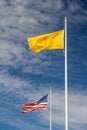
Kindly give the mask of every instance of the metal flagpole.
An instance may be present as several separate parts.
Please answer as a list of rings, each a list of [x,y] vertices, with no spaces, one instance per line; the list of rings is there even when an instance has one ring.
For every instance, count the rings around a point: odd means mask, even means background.
[[[52,89],[50,87],[50,130],[52,130]]]
[[[65,17],[65,39],[64,37],[65,41],[65,130],[68,130],[68,87],[67,80],[68,82],[67,77],[67,17]]]

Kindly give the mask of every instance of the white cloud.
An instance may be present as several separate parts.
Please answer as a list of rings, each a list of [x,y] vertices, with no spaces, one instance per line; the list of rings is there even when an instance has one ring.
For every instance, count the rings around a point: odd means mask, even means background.
[[[83,95],[79,94],[81,93],[77,93],[75,94],[71,93],[70,95],[69,93],[69,111],[70,119],[69,117],[70,121],[70,124],[72,124],[76,123],[81,125],[81,123],[84,124],[86,124],[87,116],[86,112],[87,104],[87,96]]]
[[[32,87],[31,83],[25,81],[21,79],[16,77],[12,77],[9,75],[7,75],[6,70],[5,70],[1,72],[2,76],[0,76],[1,82],[4,85],[1,90],[2,95],[1,100],[2,98],[1,103],[5,101],[7,103],[5,104],[11,103],[13,106],[13,101],[15,107],[21,102],[24,100],[33,100],[31,101],[38,99],[44,95],[45,93],[49,92],[49,88],[43,87],[43,83],[39,86],[38,91],[36,86]],[[85,128],[87,117],[86,111],[87,107],[87,96],[84,95],[79,92],[75,93],[73,92],[69,92],[69,96],[68,100],[69,106],[69,128],[71,128],[77,130],[79,127],[79,130],[83,128],[85,129]],[[55,90],[53,87],[52,107],[52,120],[53,126],[55,125],[59,126],[63,126],[64,128],[64,91],[57,89]],[[48,110],[44,112],[40,111],[38,115],[38,113],[35,113],[35,117],[36,115],[38,119],[38,122],[48,123],[49,121],[49,103],[50,105],[49,98],[48,103]],[[2,121],[5,121],[5,119],[7,112],[9,108],[9,107],[5,109],[6,113],[4,113],[4,116]],[[15,120],[19,120],[17,116]],[[40,119],[42,116],[42,122]],[[16,123],[15,121],[14,124]],[[16,109],[18,109],[17,107]],[[25,125],[27,125],[26,123]],[[18,125],[17,127],[19,127]]]
[[[24,54],[26,50],[23,47],[26,45],[28,49],[27,42],[27,37],[30,36],[37,34],[49,32],[54,26],[55,29],[56,24],[58,24],[62,18],[60,17],[64,15],[64,11],[66,14],[66,11],[64,7],[64,3],[61,0],[57,1],[49,1],[49,0],[45,2],[43,1],[25,1],[17,0],[13,2],[12,0],[8,2],[4,0],[0,3],[1,10],[2,10],[0,15],[1,17],[0,26],[1,24],[0,41],[0,56],[1,64],[4,65],[11,65],[15,66],[17,63],[21,62],[22,65],[22,62],[25,58],[23,54]],[[81,10],[82,7],[81,6],[78,2],[69,2],[68,0],[68,6],[69,12],[68,12],[69,16],[73,14],[69,14],[71,12]],[[34,58],[34,59],[29,61],[31,63],[29,64],[37,62],[38,58]],[[57,12],[61,10],[62,8],[62,10],[58,16],[61,16],[57,18]],[[27,56],[25,64],[26,62],[28,63],[28,58]],[[85,16],[80,16],[79,20],[80,19]],[[29,71],[32,70],[32,65],[29,70]],[[31,56],[31,53],[28,54]],[[79,18],[77,17],[76,17],[77,19]],[[46,63],[49,64],[49,63],[50,62]],[[43,52],[43,54],[42,57],[44,54]],[[84,12],[86,12],[85,10]],[[75,5],[77,6],[74,6]],[[77,8],[74,8],[75,7]],[[70,11],[71,10],[73,11]],[[24,42],[24,45],[23,44]],[[27,68],[26,69],[27,71]],[[37,71],[38,73],[38,70]]]
[[[28,118],[28,120],[25,119],[28,117],[23,117],[25,116],[21,114],[19,109],[17,114],[17,112],[15,112],[14,108],[15,110],[15,105],[8,103],[10,104],[6,104],[10,106],[8,108],[4,107],[0,107],[1,114],[0,115],[1,119],[0,117],[0,123],[3,123],[9,127],[9,124],[11,128],[22,129],[20,130],[29,129],[36,130],[37,127],[38,130],[42,130],[40,129],[45,130],[45,128],[43,128],[43,127],[39,125],[39,126],[34,123],[33,124],[33,119]]]
[[[28,101],[28,100],[32,100],[36,99],[35,100],[39,97],[41,97],[45,93],[49,92],[49,87],[47,88],[44,87],[43,83],[37,87],[37,84],[33,83],[34,85],[33,87],[32,82],[33,82],[35,81],[25,79],[19,76],[14,75],[16,74],[11,75],[8,70],[10,68],[5,68],[5,69],[0,71],[0,90],[2,102],[4,99],[4,101],[13,103],[14,101],[16,105],[17,104],[19,104],[17,103],[23,100]],[[37,89],[38,87],[38,91]]]
[[[62,18],[67,14],[71,23],[74,22],[80,22],[84,23],[87,19],[86,16],[87,12],[85,9],[83,10],[81,5],[77,2],[73,2],[69,1],[65,3],[61,0],[50,0],[44,1],[32,0],[26,1],[28,0],[21,1],[23,0],[10,0],[9,2],[5,0],[1,0],[0,3],[0,10],[1,8],[0,17],[1,17],[0,22],[1,29],[0,34],[0,61],[2,66],[2,70],[0,73],[0,79],[1,87],[0,91],[2,95],[3,95],[2,100],[13,103],[15,100],[15,105],[16,107],[17,100],[29,99],[41,97],[44,93],[48,92],[49,88],[46,88],[43,83],[39,86],[38,91],[37,93],[37,90],[36,85],[36,83],[34,87],[32,87],[31,81],[26,81],[26,79],[22,79],[21,76],[16,76],[16,72],[14,75],[11,75],[10,70],[11,69],[15,68],[15,70],[21,68],[21,73],[31,74],[41,74],[46,76],[57,76],[57,73],[56,75],[52,75],[54,71],[55,72],[56,72],[56,68],[52,68],[53,59],[49,58],[49,53],[45,52],[43,52],[37,55],[25,49],[28,48],[27,43],[27,38],[28,36],[37,35],[41,33],[45,33],[53,30],[58,28],[58,23],[60,27],[60,23]],[[71,93],[70,91],[69,96],[69,125],[70,127],[75,129],[76,130],[79,128],[79,130],[83,128],[85,126],[87,119],[86,109],[87,107],[87,97],[83,95],[80,93]],[[54,124],[64,126],[64,92],[59,90],[56,93],[54,90],[53,97],[53,114],[52,119]],[[49,111],[45,112],[42,115],[41,111],[40,113],[43,117],[44,120],[45,118],[48,122],[49,120]],[[28,125],[26,123],[19,119],[19,124],[15,121],[14,126],[16,124],[18,128],[20,124],[20,123],[24,123],[24,125]],[[9,108],[7,108],[3,110],[7,112],[5,113],[4,114],[4,120],[2,121],[6,121],[5,118]],[[80,12],[83,15],[79,15],[79,10]],[[57,66],[60,64],[56,62]],[[35,96],[36,92],[38,96]],[[48,85],[51,86],[50,82]],[[47,66],[48,70],[44,68],[46,68]],[[59,77],[60,73],[58,73]],[[15,120],[17,120],[16,116]],[[76,15],[73,14],[76,13]]]
[[[75,130],[77,130],[79,127],[79,130],[80,130],[84,129],[85,130],[85,127],[87,119],[87,96],[83,95],[80,93],[79,92],[75,93],[73,92],[69,92],[69,96],[68,100],[69,98],[68,102],[69,108],[68,115],[69,113],[68,117],[69,115],[69,128],[71,128]],[[56,124],[54,125],[59,125],[64,126],[64,91],[57,90],[59,91],[57,93],[57,91],[53,93],[52,113],[52,119],[53,125]],[[45,119],[49,121],[49,111],[47,111],[46,114],[40,113]]]
[[[1,63],[2,65],[15,66],[17,64],[19,63],[17,62],[22,62],[22,60],[24,57],[23,52],[25,51],[22,44],[15,44],[15,43],[8,40],[1,40],[0,53],[0,57]]]

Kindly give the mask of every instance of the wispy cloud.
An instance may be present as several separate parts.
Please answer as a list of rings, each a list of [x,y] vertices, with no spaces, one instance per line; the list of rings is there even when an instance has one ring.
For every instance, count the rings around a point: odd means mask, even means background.
[[[68,114],[69,120],[69,128],[71,128],[75,130],[77,130],[79,127],[79,130],[83,129],[85,130],[85,128],[87,117],[86,111],[87,105],[87,97],[84,95],[83,95],[80,93],[69,92],[69,98],[68,102],[69,108],[68,112],[69,116]],[[64,118],[65,120],[64,115],[64,91],[60,91],[59,89],[59,92],[54,92],[53,94],[52,113],[52,118],[53,126],[55,125],[64,126]],[[47,114],[43,113],[45,114],[40,113],[45,119],[49,120],[49,112],[45,113]]]
[[[77,22],[73,19],[78,19],[76,20],[82,22],[86,21],[86,17],[85,15],[87,12],[85,11],[87,10],[82,8],[86,5],[84,5],[84,2],[80,1],[81,2],[74,1],[72,2],[68,1],[64,3],[62,0],[56,1],[58,0],[50,1],[28,1],[22,2],[21,0],[19,1],[16,0],[15,2],[11,1],[6,1],[4,0],[0,2],[0,6],[2,11],[0,15],[1,17],[1,22],[0,20],[1,25],[1,29],[0,33],[1,33],[0,37],[1,47],[1,51],[0,49],[1,54],[0,57],[3,61],[6,55],[10,57],[8,58],[11,59],[11,55],[13,52],[15,57],[16,53],[23,59],[22,53],[26,51],[23,49],[24,45],[27,45],[27,37],[30,36],[42,33],[47,33],[45,32],[53,31],[60,22],[62,16],[66,15],[65,14],[69,15],[69,20],[71,19],[72,22]],[[83,14],[79,16],[79,11]],[[7,58],[7,56],[5,60],[9,59]],[[76,13],[76,15],[73,14]],[[84,20],[79,20],[82,19]],[[58,18],[57,16],[58,14]],[[16,52],[15,50],[16,48]],[[10,50],[10,52],[8,51]],[[18,51],[19,49],[19,53]],[[3,54],[2,52],[3,50]],[[10,54],[8,53],[12,53]],[[8,52],[5,52],[6,51]],[[19,54],[20,53],[22,54]]]
[[[30,128],[34,130],[36,127],[33,122],[30,126],[29,122],[25,122],[26,118],[19,118],[22,117],[18,114],[14,117],[14,121],[12,120],[14,115],[12,109],[19,111],[20,104],[24,101],[32,100],[37,99],[49,91],[50,86],[54,87],[53,98],[53,112],[52,117],[53,125],[59,125],[64,127],[64,91],[55,89],[57,87],[64,87],[57,84],[58,81],[63,81],[63,77],[64,69],[63,63],[64,57],[62,52],[50,51],[52,52],[43,51],[37,55],[28,50],[27,40],[28,36],[38,35],[42,33],[46,33],[50,32],[55,31],[64,27],[64,17],[67,16],[69,20],[69,28],[71,28],[70,32],[69,43],[70,48],[68,53],[71,53],[69,61],[70,68],[69,69],[70,73],[74,69],[73,73],[70,75],[73,81],[80,79],[77,74],[78,70],[77,60],[79,56],[81,60],[84,57],[81,52],[82,48],[86,47],[86,42],[81,45],[81,49],[77,49],[75,40],[79,42],[82,40],[86,41],[86,36],[80,37],[78,33],[79,41],[77,39],[70,41],[78,35],[76,34],[72,34],[72,30],[75,24],[76,28],[77,24],[84,25],[87,20],[86,16],[87,14],[86,5],[85,1],[79,0],[81,1],[72,1],[66,0],[68,1],[56,0],[40,0],[42,1],[34,0],[25,1],[19,0],[0,0],[0,10],[1,8],[0,15],[0,97],[2,106],[0,107],[1,115],[0,122],[6,122],[20,129],[26,129]],[[72,92],[69,92],[69,127],[75,130],[85,128],[87,117],[86,111],[87,105],[87,97],[80,92],[76,93]],[[49,104],[48,106],[48,111],[39,114],[39,115],[35,113],[35,117],[38,117],[38,122],[43,122],[48,123],[49,121]],[[86,72],[87,64],[85,60],[80,64],[85,66],[83,70]],[[42,121],[40,120],[40,116],[44,117]],[[42,130],[42,128],[38,127],[37,130]],[[80,74],[82,66],[80,66],[80,71],[78,74]],[[77,56],[76,58],[76,54],[73,59],[73,56],[76,52]],[[81,86],[81,81],[77,85]],[[21,128],[20,124],[24,124]],[[8,106],[6,109],[4,105]],[[59,56],[61,52],[61,57]],[[13,106],[12,108],[11,110],[11,106]],[[77,77],[73,76],[76,75]],[[85,50],[86,53],[86,48]]]
[[[27,127],[31,127],[31,128],[35,129],[35,126],[33,126],[37,123],[34,124],[33,122],[34,119],[35,118],[39,119],[36,121],[34,121],[35,122],[39,123],[41,128],[44,126],[42,125],[48,126],[49,124],[49,109],[50,99],[48,99],[48,110],[46,111],[40,111],[29,113],[25,116],[22,116],[20,112],[21,105],[19,105],[15,104],[17,102],[11,103],[13,102],[7,102],[6,104],[10,106],[6,108],[2,106],[0,109],[2,111],[0,121],[3,122],[7,122],[7,123],[17,127],[23,129],[20,125],[21,124],[16,122],[18,121],[23,123],[25,128]],[[87,97],[84,95],[83,95],[80,93],[69,92],[69,112],[68,110],[69,118],[69,128],[71,128],[77,130],[79,128],[81,130],[83,128],[85,130],[85,128],[87,117],[86,111],[87,105]],[[59,127],[60,126],[64,127],[64,91],[55,89],[53,89],[52,100],[52,123],[53,127],[55,126]],[[45,93],[41,92],[41,94],[37,94],[39,97],[36,97],[37,99],[43,95]],[[12,119],[14,115],[15,112],[14,122]],[[31,94],[34,98],[33,92],[32,93],[32,94],[29,93],[30,96]],[[29,117],[31,117],[32,115],[32,119],[30,119]],[[29,118],[27,121],[26,119],[28,118]],[[44,89],[46,89],[45,87]],[[44,92],[46,92],[45,90]],[[14,114],[13,112],[14,110]],[[31,124],[33,125],[30,125]]]

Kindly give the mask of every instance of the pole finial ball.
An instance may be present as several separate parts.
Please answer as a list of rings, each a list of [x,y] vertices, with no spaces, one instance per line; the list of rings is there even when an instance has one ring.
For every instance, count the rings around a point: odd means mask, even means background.
[[[67,17],[65,17],[65,22],[67,22]]]

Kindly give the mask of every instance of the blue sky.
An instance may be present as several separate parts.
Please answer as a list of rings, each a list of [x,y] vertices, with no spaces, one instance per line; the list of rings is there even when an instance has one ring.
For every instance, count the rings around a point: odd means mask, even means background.
[[[40,98],[48,92],[51,86],[53,90],[52,99],[53,104],[52,107],[52,124],[53,130],[64,130],[64,55],[62,50],[42,51],[40,53],[36,54],[28,50],[27,38],[30,36],[33,36],[45,33],[56,31],[64,28],[64,17],[67,16],[68,20],[68,94],[69,98],[68,102],[69,110],[69,130],[87,130],[87,69],[87,10],[87,4],[86,0],[52,0],[0,0],[0,61],[0,130],[28,130],[26,129],[35,130],[49,130],[49,97],[48,100],[48,111],[36,111],[29,113],[25,115],[21,114],[20,111],[22,103],[36,100]]]

